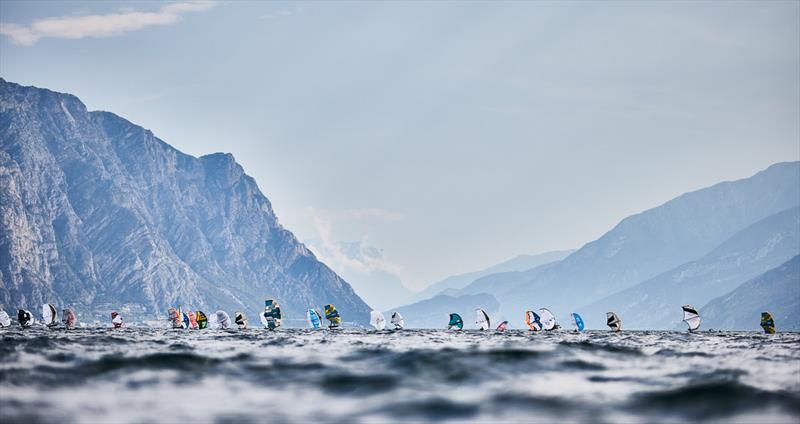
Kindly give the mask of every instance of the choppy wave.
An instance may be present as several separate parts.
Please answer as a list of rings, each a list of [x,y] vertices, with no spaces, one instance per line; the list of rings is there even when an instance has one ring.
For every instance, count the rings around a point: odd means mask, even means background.
[[[532,334],[520,331],[493,333],[419,330],[396,332],[287,330],[271,333],[264,330],[230,331],[184,331],[141,329],[57,331],[40,328],[27,330],[5,329],[0,334],[0,422],[170,422],[192,420],[198,422],[280,422],[473,421],[477,422],[624,421],[719,421],[800,422],[800,334],[636,332],[617,334],[605,332]]]

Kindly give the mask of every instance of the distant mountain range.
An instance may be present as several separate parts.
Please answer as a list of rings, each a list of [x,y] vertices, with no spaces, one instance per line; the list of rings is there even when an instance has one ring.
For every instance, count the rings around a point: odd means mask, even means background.
[[[760,317],[762,312],[770,312],[775,320],[778,331],[800,331],[800,256],[795,256],[790,260],[771,270],[742,284],[732,291],[709,302],[702,310],[705,328],[724,329],[759,330]]]
[[[444,291],[452,297],[484,293],[492,295],[501,304],[498,313],[521,323],[525,309],[548,307],[565,323],[570,312],[583,310],[588,328],[605,329],[605,312],[616,308],[631,314],[619,312],[626,328],[672,328],[680,318],[681,301],[700,307],[713,298],[722,295],[744,281],[779,264],[798,253],[796,221],[800,214],[800,162],[776,164],[748,178],[723,183],[682,195],[660,206],[626,218],[600,238],[587,244],[562,260],[540,265],[527,270],[483,275],[457,290]],[[692,281],[693,288],[676,292],[673,281]]]
[[[523,254],[501,263],[486,268],[482,270],[452,276],[433,283],[420,292],[415,294],[406,300],[405,303],[413,303],[430,298],[436,295],[444,293],[449,294],[453,294],[457,292],[481,277],[498,273],[518,271],[525,271],[543,264],[560,260],[571,254],[575,250],[566,250],[562,251],[554,251],[533,255]]]
[[[0,288],[0,304],[11,312],[21,307],[37,311],[41,304],[50,302],[60,307],[74,307],[83,320],[106,316],[115,309],[132,318],[165,317],[168,306],[234,311],[239,309],[254,315],[262,309],[265,296],[280,300],[288,324],[303,324],[307,307],[335,303],[345,321],[367,324],[370,309],[347,283],[321,262],[279,223],[268,200],[230,154],[217,153],[197,158],[180,152],[154,136],[151,132],[109,112],[89,112],[77,97],[34,87],[25,87],[0,79]]]
[[[800,253],[800,207],[795,207],[760,220],[740,231],[698,260],[691,261],[630,288],[607,297],[579,310],[582,315],[594,317],[601,316],[607,311],[616,311],[627,329],[671,329],[681,324],[680,306],[687,303],[700,308],[701,315],[705,313],[704,305],[711,300],[733,290],[746,281],[782,264]],[[761,293],[751,293],[751,297],[759,297]]]

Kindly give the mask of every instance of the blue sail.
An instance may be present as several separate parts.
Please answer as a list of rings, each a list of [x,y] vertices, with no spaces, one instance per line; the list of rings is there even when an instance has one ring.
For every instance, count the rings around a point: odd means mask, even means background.
[[[313,309],[308,309],[307,314],[307,320],[311,328],[316,329],[320,328],[321,326],[321,320],[319,315],[317,311]]]
[[[585,325],[583,320],[580,315],[576,313],[572,313],[572,319],[573,323],[579,332],[580,332],[584,331]]]

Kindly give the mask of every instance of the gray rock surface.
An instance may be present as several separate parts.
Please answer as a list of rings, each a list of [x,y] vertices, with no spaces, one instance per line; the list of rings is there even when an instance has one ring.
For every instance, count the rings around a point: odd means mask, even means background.
[[[290,324],[301,325],[308,307],[334,303],[346,321],[368,323],[369,309],[348,284],[325,265],[279,223],[268,200],[230,154],[216,153],[197,158],[180,152],[137,125],[108,112],[89,112],[77,97],[0,80],[0,292],[0,302],[6,309],[33,308],[48,302],[76,308],[79,314],[104,318],[112,309],[143,317],[164,316],[169,305],[212,310],[244,310],[254,315],[262,309],[265,296],[279,299]]]

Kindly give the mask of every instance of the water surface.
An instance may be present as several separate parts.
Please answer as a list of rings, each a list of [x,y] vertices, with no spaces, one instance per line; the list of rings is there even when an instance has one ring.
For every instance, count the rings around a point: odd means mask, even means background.
[[[475,422],[612,422],[693,421],[800,422],[800,334],[637,332],[604,332],[531,334],[527,331],[454,333],[441,330],[408,330],[399,332],[282,330],[275,333],[260,329],[245,330],[82,329],[69,332],[37,328],[26,330],[7,329],[0,331],[0,422],[204,422],[419,422],[442,421]]]

